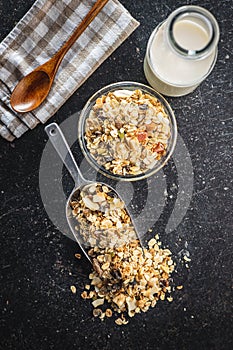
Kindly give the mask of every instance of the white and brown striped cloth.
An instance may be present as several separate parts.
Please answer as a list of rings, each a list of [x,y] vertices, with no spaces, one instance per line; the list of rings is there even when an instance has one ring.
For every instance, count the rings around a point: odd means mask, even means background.
[[[32,70],[46,61],[55,53],[68,38],[76,27],[86,15],[96,0],[37,0],[26,14],[0,45],[0,135],[9,141],[18,138],[28,130],[32,129],[39,123],[45,123],[64,103],[75,91],[96,69],[136,28],[139,24],[117,0],[110,0],[69,51],[63,60],[56,76],[51,92],[42,105],[32,112],[19,114],[13,111],[10,105],[10,97],[14,87],[21,78]]]

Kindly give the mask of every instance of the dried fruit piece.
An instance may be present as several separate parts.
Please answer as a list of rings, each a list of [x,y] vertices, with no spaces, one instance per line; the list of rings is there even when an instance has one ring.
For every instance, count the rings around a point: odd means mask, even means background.
[[[160,141],[157,145],[153,146],[152,151],[158,153],[159,153],[163,152],[165,148],[163,144],[162,144]]]
[[[118,135],[121,141],[123,140],[125,136],[124,131],[123,132],[119,131],[118,130]]]
[[[147,138],[147,134],[148,136],[147,132],[139,131],[138,131],[136,135],[137,135],[138,141],[141,142],[145,141]]]

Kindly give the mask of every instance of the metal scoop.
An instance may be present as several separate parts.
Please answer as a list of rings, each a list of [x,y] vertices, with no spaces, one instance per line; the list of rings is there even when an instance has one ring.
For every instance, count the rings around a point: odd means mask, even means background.
[[[88,246],[87,242],[81,234],[79,230],[77,230],[77,220],[72,214],[71,202],[80,195],[80,191],[91,189],[91,186],[104,186],[108,188],[113,194],[123,202],[120,195],[112,187],[101,182],[95,182],[86,180],[81,173],[76,163],[72,153],[64,136],[59,126],[55,123],[52,123],[45,127],[45,130],[49,138],[64,164],[75,182],[75,186],[68,198],[66,205],[66,217],[70,228],[76,240],[80,246],[87,259],[92,263],[90,258],[87,253],[86,250]],[[124,204],[124,208],[129,216],[134,229],[134,236],[130,239],[138,239],[141,243],[137,229],[128,209]],[[110,231],[106,229],[105,233],[107,236]],[[91,247],[89,244],[89,248]]]

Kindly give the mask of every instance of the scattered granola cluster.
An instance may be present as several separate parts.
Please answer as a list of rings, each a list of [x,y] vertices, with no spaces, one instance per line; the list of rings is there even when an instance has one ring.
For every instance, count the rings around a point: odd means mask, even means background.
[[[87,246],[92,247],[97,246],[101,248],[120,246],[137,238],[134,228],[123,201],[119,198],[115,192],[108,187],[98,183],[89,185],[83,187],[70,202],[73,216],[77,219],[77,226],[76,228],[79,232]]]
[[[119,175],[137,175],[151,170],[160,159],[165,155],[170,135],[170,125],[168,117],[161,102],[149,94],[145,94],[140,90],[131,91],[127,90],[118,90],[104,95],[97,99],[86,121],[85,128],[85,139],[91,155],[97,162],[100,166],[104,166],[106,170]]]
[[[77,229],[87,244],[91,248],[88,253],[93,263],[93,271],[90,275],[90,285],[86,285],[81,298],[88,299],[92,299],[92,304],[94,308],[93,315],[102,319],[113,316],[113,311],[121,315],[114,321],[119,325],[128,323],[124,315],[127,314],[131,317],[138,313],[147,311],[150,307],[154,307],[159,299],[164,301],[166,293],[171,291],[169,284],[170,275],[174,269],[174,265],[171,256],[170,250],[161,248],[157,236],[149,241],[148,245],[148,249],[142,249],[130,218],[125,208],[124,203],[116,194],[113,190],[104,185],[98,183],[85,186],[77,193],[70,203],[73,215],[77,220]],[[72,293],[75,294],[76,290],[75,286],[71,286]],[[172,301],[172,297],[167,297],[167,301]],[[80,253],[75,256],[80,260]],[[99,307],[103,305],[102,309]]]
[[[124,315],[127,314],[131,317],[138,313],[148,311],[149,307],[154,307],[159,299],[164,300],[167,292],[171,292],[171,288],[169,285],[170,276],[174,269],[174,264],[171,258],[171,252],[167,249],[161,249],[156,239],[151,239],[148,244],[148,249],[142,249],[138,240],[133,241],[120,247],[102,249],[97,247],[90,249],[89,254],[93,261],[93,271],[89,276],[91,283],[86,288],[81,295],[83,299],[92,299],[92,304],[94,308],[93,315],[102,319],[112,316],[113,311],[121,315],[114,321],[119,325],[128,323]],[[167,297],[167,301],[172,301],[172,297]]]

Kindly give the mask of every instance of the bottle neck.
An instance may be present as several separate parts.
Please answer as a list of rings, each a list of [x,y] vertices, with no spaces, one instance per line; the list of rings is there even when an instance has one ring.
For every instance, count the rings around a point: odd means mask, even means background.
[[[210,55],[215,50],[216,50],[219,39],[219,29],[217,21],[211,13],[202,7],[196,6],[182,6],[173,12],[168,18],[166,22],[165,35],[170,48],[178,55],[191,60],[201,59]]]

